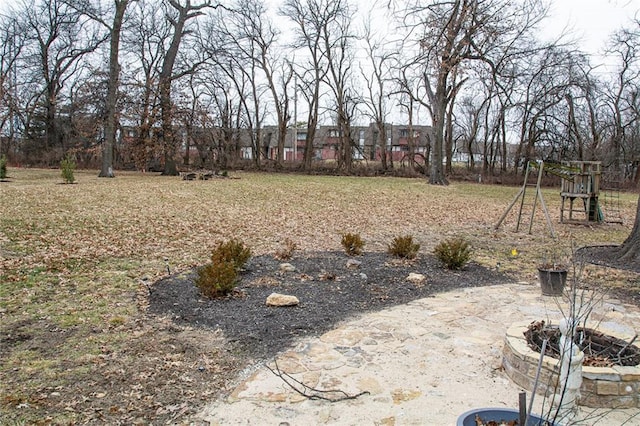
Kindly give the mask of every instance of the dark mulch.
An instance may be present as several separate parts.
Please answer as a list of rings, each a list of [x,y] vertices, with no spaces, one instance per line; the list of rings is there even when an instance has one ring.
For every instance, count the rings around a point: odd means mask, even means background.
[[[640,273],[640,259],[622,260],[617,250],[621,246],[617,245],[599,245],[597,246],[588,246],[580,248],[576,251],[577,258],[593,264],[639,273]]]
[[[622,260],[617,251],[619,245],[602,245],[598,246],[590,246],[579,248],[576,252],[576,260],[604,267],[613,268],[640,274],[640,259]],[[637,306],[640,306],[640,276],[633,282],[628,282],[626,287],[612,289],[608,292],[619,299]]]
[[[224,299],[212,300],[202,298],[193,282],[195,272],[186,275],[169,277],[158,282],[153,286],[149,299],[151,313],[169,316],[178,323],[214,329],[221,329],[229,341],[235,343],[238,349],[253,357],[268,359],[292,344],[299,337],[321,334],[331,329],[338,323],[356,314],[377,310],[455,289],[505,283],[511,281],[504,275],[472,263],[459,271],[445,270],[434,256],[423,256],[410,262],[397,260],[385,253],[367,253],[354,258],[363,263],[356,269],[347,268],[348,256],[341,252],[320,252],[301,255],[289,261],[296,268],[296,272],[281,272],[279,266],[282,262],[270,256],[260,256],[249,259],[235,295]],[[273,292],[289,294],[299,297],[300,303],[297,307],[277,308],[265,306],[266,297]],[[424,285],[416,285],[405,280],[410,272],[420,273],[428,277]]]

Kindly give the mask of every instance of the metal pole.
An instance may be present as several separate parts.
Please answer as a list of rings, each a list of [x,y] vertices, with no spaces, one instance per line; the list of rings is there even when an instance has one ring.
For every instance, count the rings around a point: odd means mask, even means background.
[[[532,395],[530,400],[526,418],[524,426],[526,426],[529,420],[533,406],[536,393],[539,382],[542,366],[543,360],[548,342],[548,339],[544,339],[540,352],[540,355],[536,371],[536,376],[534,381],[534,385],[532,391]]]
[[[526,402],[526,392],[520,392],[519,395],[519,424],[525,426],[526,426],[527,413]]]

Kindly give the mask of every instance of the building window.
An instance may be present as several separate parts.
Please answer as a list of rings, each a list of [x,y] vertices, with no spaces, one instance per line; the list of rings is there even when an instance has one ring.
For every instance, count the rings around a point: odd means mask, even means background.
[[[336,138],[339,137],[339,133],[337,129],[330,129],[328,132],[328,137],[332,138]]]
[[[241,150],[241,157],[244,159],[248,159],[249,161],[253,157],[251,148],[247,147],[242,147]]]
[[[401,138],[408,138],[410,133],[409,130],[410,129],[401,129],[399,133]],[[415,130],[413,132],[413,138],[419,138],[420,134],[419,135],[419,131]]]

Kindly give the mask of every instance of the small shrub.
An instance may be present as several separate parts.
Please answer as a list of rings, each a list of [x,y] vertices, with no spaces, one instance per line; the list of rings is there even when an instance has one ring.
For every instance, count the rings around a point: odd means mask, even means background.
[[[361,254],[364,243],[359,234],[346,233],[342,235],[341,244],[345,250],[346,254],[352,256]]]
[[[251,256],[251,250],[238,240],[232,239],[226,242],[220,242],[212,252],[211,259],[211,263],[203,266],[198,269],[195,281],[196,286],[200,289],[202,295],[206,297],[213,298],[222,297],[232,292],[237,285],[238,277],[238,272],[244,265]]]
[[[118,327],[123,325],[126,323],[126,319],[124,317],[120,316],[114,316],[116,317],[112,317],[109,321],[109,324],[113,327]]]
[[[211,258],[213,264],[228,262],[232,263],[237,271],[241,269],[251,256],[251,250],[245,246],[242,242],[234,239],[228,241],[219,243],[217,247],[213,250]]]
[[[284,242],[282,247],[275,252],[275,257],[280,260],[290,260],[293,256],[294,251],[297,249],[297,244],[288,238],[286,238]]]
[[[7,175],[7,157],[4,155],[3,154],[0,158],[0,179],[6,179]]]
[[[63,179],[65,183],[70,184],[75,182],[74,173],[75,168],[76,170],[76,163],[74,158],[69,154],[60,162],[61,174]]]
[[[411,235],[396,237],[388,247],[388,251],[391,255],[402,258],[407,259],[414,259],[416,256],[420,248],[419,244],[413,242],[413,239]]]
[[[468,242],[463,237],[455,237],[455,238],[448,240],[442,242],[435,247],[434,253],[439,260],[449,269],[460,269],[471,259],[471,248]]]
[[[197,270],[197,276],[195,280],[195,284],[199,289],[202,295],[209,298],[216,298],[225,296],[233,291],[237,283],[237,270],[234,263],[230,261],[223,261],[215,263],[207,264]]]

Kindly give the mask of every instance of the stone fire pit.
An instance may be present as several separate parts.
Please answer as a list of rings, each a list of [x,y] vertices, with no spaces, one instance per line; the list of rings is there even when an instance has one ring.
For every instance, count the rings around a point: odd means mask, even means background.
[[[595,408],[640,408],[640,367],[597,367],[583,366],[583,379],[579,404],[585,406]],[[507,375],[517,384],[527,390],[532,391],[534,385],[540,354],[529,347],[524,335],[530,323],[515,323],[507,330],[503,352],[503,366]],[[559,373],[559,360],[546,356],[543,360],[537,392],[542,395],[551,396],[554,392]],[[633,336],[616,336],[615,337],[629,341]]]

